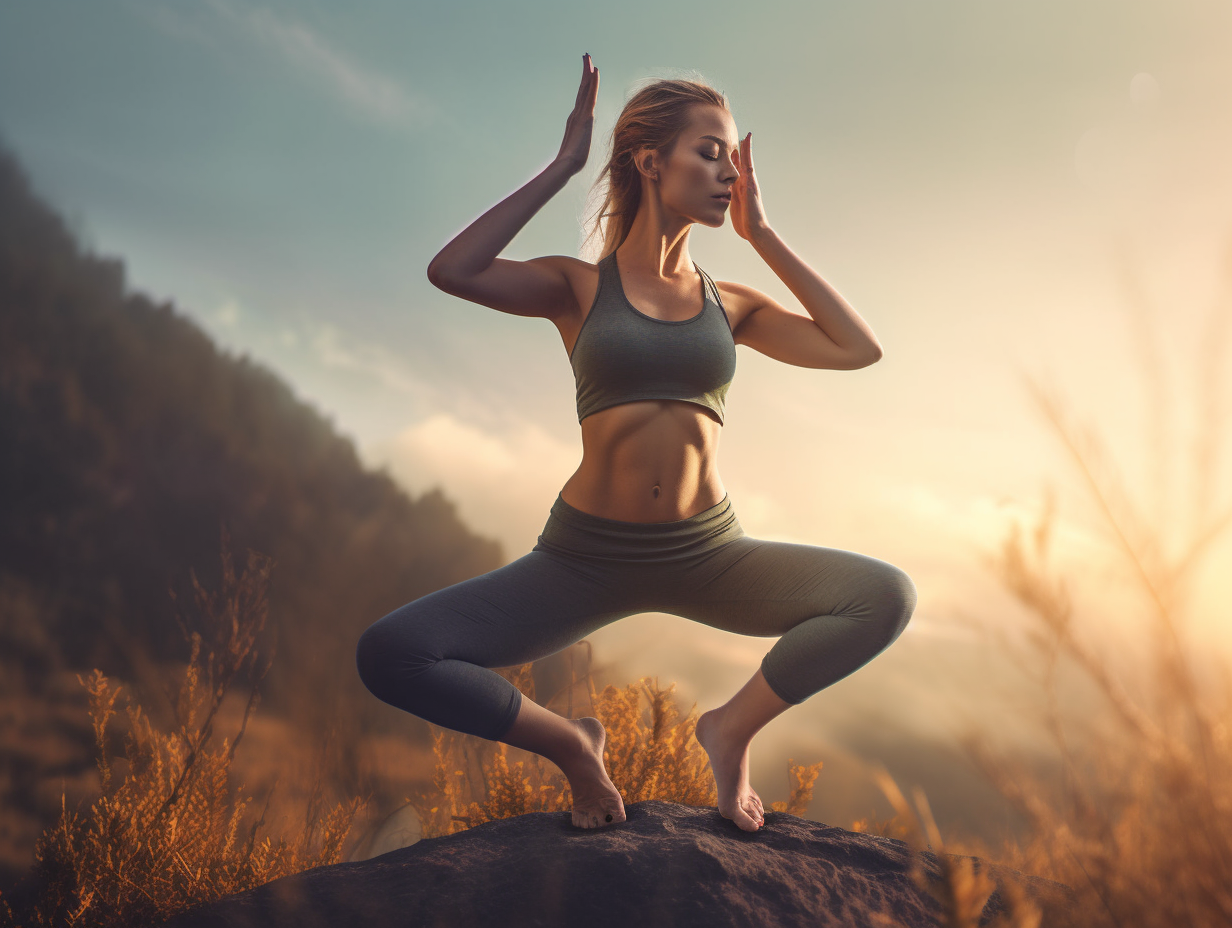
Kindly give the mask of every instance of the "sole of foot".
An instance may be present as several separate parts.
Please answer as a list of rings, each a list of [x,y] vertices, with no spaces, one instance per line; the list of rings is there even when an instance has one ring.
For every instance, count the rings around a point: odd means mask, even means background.
[[[572,825],[586,829],[598,828],[626,821],[626,816],[622,797],[608,776],[603,759],[606,732],[601,720],[588,717],[572,720],[582,736],[583,749],[577,760],[565,773],[569,782],[574,802],[572,813]]]
[[[761,799],[748,782],[749,742],[732,736],[724,726],[721,710],[715,709],[702,714],[696,725],[695,736],[708,755],[718,794],[718,810],[723,817],[733,821],[741,830],[758,831],[764,823],[764,809]]]

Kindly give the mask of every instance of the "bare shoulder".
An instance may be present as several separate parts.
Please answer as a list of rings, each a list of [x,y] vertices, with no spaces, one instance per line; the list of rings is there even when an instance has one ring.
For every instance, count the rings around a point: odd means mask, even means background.
[[[535,260],[550,262],[549,266],[568,280],[573,299],[569,302],[567,310],[551,317],[560,334],[567,353],[571,353],[586,317],[593,305],[598,293],[599,279],[599,268],[597,264],[573,257],[560,255],[550,255]]]
[[[557,271],[566,277],[575,291],[589,289],[593,291],[597,290],[598,272],[598,265],[575,257],[563,255],[546,255],[533,260]],[[579,300],[580,306],[588,306],[589,304]]]

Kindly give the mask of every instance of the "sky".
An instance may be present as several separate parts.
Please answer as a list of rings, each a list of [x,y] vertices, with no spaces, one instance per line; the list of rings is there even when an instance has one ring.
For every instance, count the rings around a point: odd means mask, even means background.
[[[790,368],[740,345],[720,454],[723,479],[746,533],[759,537],[854,550],[898,564],[915,579],[920,601],[910,627],[887,653],[766,728],[753,776],[781,778],[781,752],[807,760],[822,742],[857,749],[861,730],[946,733],[967,713],[1008,739],[1029,737],[992,694],[1016,679],[987,636],[1009,633],[1021,658],[1027,614],[986,563],[1016,523],[1029,531],[1053,492],[1058,520],[1050,563],[1070,579],[1081,627],[1110,661],[1150,649],[1152,618],[1085,474],[1031,396],[1032,381],[1053,393],[1082,442],[1101,444],[1097,482],[1138,507],[1138,531],[1175,557],[1203,523],[1229,508],[1230,377],[1214,360],[1232,352],[1232,124],[1232,58],[1225,53],[1232,8],[1215,2],[1092,0],[1009,5],[965,0],[796,3],[470,3],[95,0],[89,3],[9,1],[0,6],[0,136],[92,249],[125,260],[130,288],[173,303],[231,352],[267,364],[352,441],[367,465],[386,469],[414,495],[441,485],[476,532],[500,540],[507,562],[530,550],[581,451],[572,373],[558,333],[548,320],[511,316],[443,294],[426,281],[426,264],[450,238],[549,164],[559,146],[588,51],[601,73],[591,161],[506,247],[503,258],[582,254],[583,222],[617,113],[641,81],[662,76],[703,79],[727,94],[740,135],[750,130],[765,212],[777,233],[863,316],[885,349],[881,362],[856,372]],[[723,702],[746,680],[772,642],[730,635],[671,616],[626,618],[590,637],[598,653],[628,674],[676,682],[685,705]],[[1196,570],[1187,629],[1206,654],[1232,654],[1232,544],[1224,533]],[[691,257],[716,279],[748,283],[803,315],[801,304],[730,225],[692,231]]]

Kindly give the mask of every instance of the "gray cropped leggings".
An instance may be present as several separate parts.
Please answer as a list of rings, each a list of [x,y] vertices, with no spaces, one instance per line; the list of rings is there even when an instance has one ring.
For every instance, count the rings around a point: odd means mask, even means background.
[[[794,705],[863,666],[900,636],[915,608],[916,588],[907,573],[883,560],[841,549],[755,539],[744,534],[728,498],[688,519],[662,523],[623,522],[591,515],[572,507],[558,495],[538,542],[530,552],[505,566],[420,597],[384,616],[360,635],[356,657],[361,680],[376,697],[439,726],[499,741],[517,718],[523,697],[519,690],[490,668],[519,665],[551,655],[615,620],[648,611],[673,614],[730,632],[761,637],[781,636],[760,663],[770,689]]]

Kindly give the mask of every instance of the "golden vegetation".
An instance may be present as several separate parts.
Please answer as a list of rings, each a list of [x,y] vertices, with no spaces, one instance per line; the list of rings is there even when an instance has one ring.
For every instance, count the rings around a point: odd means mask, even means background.
[[[5,900],[2,916],[9,925],[125,926],[160,923],[179,911],[223,895],[243,891],[311,867],[337,862],[359,802],[321,811],[321,782],[317,780],[300,832],[289,838],[258,837],[265,813],[245,831],[241,826],[253,797],[240,797],[244,787],[230,788],[227,774],[259,694],[256,687],[273,660],[260,661],[254,644],[266,620],[270,559],[250,550],[243,573],[236,577],[224,528],[222,590],[210,594],[192,577],[197,604],[208,617],[213,639],[203,646],[201,633],[183,628],[191,644],[191,657],[176,702],[176,730],[164,733],[154,729],[140,704],[129,700],[123,777],[117,776],[108,753],[108,727],[120,689],[98,670],[81,682],[88,692],[97,745],[102,794],[84,816],[63,807],[61,820],[38,841],[34,873],[40,892],[30,912],[14,913]],[[241,725],[234,738],[213,744],[213,724],[224,696],[241,672],[245,672],[252,687]]]
[[[909,843],[909,860],[908,873],[914,884],[934,899],[940,906],[940,924],[948,928],[979,928],[981,915],[991,895],[999,889],[1005,901],[1005,912],[991,919],[987,928],[1040,928],[1042,912],[1019,883],[1012,879],[993,880],[987,873],[977,869],[970,856],[962,856],[964,852],[944,845],[923,791],[918,788],[912,791],[921,814],[913,812],[892,778],[884,769],[875,769],[874,776],[896,810],[895,825]],[[870,913],[871,923],[882,928],[900,928],[900,924],[886,909]],[[922,854],[926,849],[937,856],[941,875],[935,879],[923,866]],[[982,859],[988,861],[986,854],[975,854]]]
[[[1151,635],[1144,659],[1118,676],[1108,656],[1119,651],[1120,641],[1081,624],[1070,591],[1076,578],[1049,564],[1058,528],[1054,493],[1050,491],[1028,541],[1017,523],[987,563],[1028,613],[1027,640],[1043,667],[1037,678],[1045,692],[1044,723],[1058,750],[1064,775],[1060,797],[1021,764],[994,754],[978,731],[963,739],[968,755],[1031,824],[1027,839],[977,856],[1069,885],[1078,895],[1075,911],[1048,922],[1058,928],[1165,928],[1223,928],[1232,922],[1232,668],[1189,628],[1198,569],[1232,522],[1232,506],[1218,501],[1219,457],[1227,412],[1224,379],[1232,320],[1226,298],[1213,306],[1205,330],[1198,334],[1196,363],[1185,367],[1199,376],[1194,441],[1187,446],[1175,437],[1165,400],[1172,394],[1146,300],[1132,260],[1122,262],[1148,394],[1147,460],[1153,465],[1155,518],[1148,516],[1148,501],[1133,498],[1098,432],[1069,422],[1059,395],[1028,378],[1029,393],[1076,469],[1122,575],[1122,586],[1138,600]],[[971,926],[988,890],[987,880],[952,862],[938,886],[915,873],[918,883],[940,901],[949,926]],[[1056,689],[1062,671],[1077,671],[1102,699],[1106,710],[1096,718],[1066,715]],[[911,829],[913,850],[922,849],[925,828],[936,852],[942,843],[922,795],[916,795],[926,823],[922,828],[889,777],[878,775],[880,785]],[[1015,883],[1004,884],[1011,925],[1032,928],[1040,922]],[[1185,487],[1168,486],[1164,475],[1180,473],[1187,462],[1190,469]],[[1191,461],[1173,462],[1169,457],[1177,447],[1192,449]],[[1189,491],[1188,521],[1177,504],[1182,489]]]
[[[567,687],[571,719],[572,689],[585,682],[590,700],[590,715],[601,720],[607,731],[604,758],[608,773],[626,805],[655,798],[699,807],[717,806],[717,793],[705,751],[695,738],[696,706],[682,720],[672,698],[675,683],[664,689],[646,677],[622,689],[610,685],[597,693],[590,670]],[[485,822],[535,812],[570,811],[573,803],[568,781],[555,765],[536,754],[431,725],[436,763],[433,793],[418,795],[410,800],[420,819],[424,839],[454,833]],[[803,767],[788,763],[793,785],[788,801],[771,803],[773,810],[802,816],[812,798],[812,788],[822,764]],[[530,664],[497,670],[519,688],[526,698],[536,698]],[[562,693],[545,703],[550,709]]]
[[[1048,565],[1056,518],[1050,497],[1027,545],[1016,525],[991,563],[1009,590],[1026,606],[1032,623],[1027,639],[1044,663],[1043,682],[1048,688],[1044,722],[1058,749],[1064,772],[1064,789],[1059,798],[1017,763],[994,756],[976,732],[963,743],[972,759],[1032,824],[1028,841],[1005,849],[1008,865],[1062,882],[1077,890],[1080,908],[1069,924],[1085,926],[1225,926],[1232,923],[1232,746],[1227,729],[1232,713],[1232,690],[1226,665],[1206,668],[1222,679],[1222,692],[1202,683],[1200,646],[1186,640],[1185,622],[1190,583],[1203,553],[1232,520],[1232,512],[1205,509],[1192,536],[1172,558],[1163,551],[1163,525],[1151,531],[1140,509],[1115,479],[1095,433],[1073,428],[1065,420],[1057,400],[1036,387],[1033,394],[1077,464],[1150,621],[1153,639],[1146,651],[1148,664],[1129,671],[1142,695],[1136,699],[1076,617],[1068,581]],[[1054,690],[1061,664],[1084,674],[1108,707],[1097,722],[1065,716]],[[1066,722],[1080,730],[1076,739],[1066,732]]]
[[[584,682],[589,690],[591,715],[602,720],[608,733],[604,759],[611,778],[626,803],[659,799],[697,806],[716,806],[717,795],[705,752],[695,738],[696,706],[683,721],[671,698],[675,684],[663,689],[646,677],[623,689],[609,685],[597,693],[589,670],[570,685],[567,717],[572,717],[572,688]],[[572,806],[568,782],[554,765],[535,754],[431,725],[436,759],[435,791],[409,800],[419,815],[423,839],[456,833],[484,822],[536,812],[568,811]],[[1006,898],[1008,915],[992,922],[988,928],[1039,928],[1041,913],[1018,884],[1009,879],[995,883],[986,874],[974,871],[969,858],[950,858],[946,854],[972,854],[971,846],[987,854],[982,845],[965,843],[962,850],[944,847],[920,790],[916,801],[924,805],[924,826],[906,804],[890,776],[881,769],[875,775],[898,813],[882,823],[862,818],[850,830],[907,839],[911,852],[909,876],[923,890],[937,899],[946,915],[945,928],[976,928],[988,897],[999,888]],[[800,766],[789,759],[790,798],[770,804],[773,810],[804,817],[823,763]],[[536,697],[530,663],[520,667],[497,670],[530,698]],[[925,849],[924,831],[943,868],[941,881],[930,879],[917,854]],[[874,924],[894,928],[897,924],[887,912],[869,912]],[[510,764],[511,751],[523,757]]]
[[[591,715],[602,720],[608,733],[604,763],[625,804],[656,798],[701,807],[717,805],[717,795],[705,752],[695,738],[696,706],[682,721],[672,699],[675,684],[663,689],[646,677],[622,689],[610,685],[597,693],[590,670],[569,685],[568,717],[572,717],[572,687],[585,683],[589,692]],[[409,800],[421,819],[422,839],[456,833],[485,822],[537,812],[567,811],[573,807],[568,782],[554,765],[535,754],[431,725],[436,759],[434,790]],[[945,849],[921,791],[916,791],[917,800],[925,809],[922,826],[887,773],[880,769],[874,774],[898,813],[882,823],[865,819],[853,823],[851,830],[907,839],[911,850],[909,874],[915,883],[941,903],[946,928],[976,928],[987,899],[999,888],[1006,898],[1008,915],[992,922],[989,928],[1039,928],[1041,913],[1018,884],[1009,879],[996,883],[984,873],[974,871],[971,860],[946,854],[972,854],[972,846],[987,854],[982,845],[968,843]],[[772,810],[804,817],[823,763],[799,766],[789,759],[790,799],[771,803]],[[530,663],[520,667],[497,670],[530,698],[536,697]],[[925,850],[924,831],[943,868],[941,881],[930,879],[917,854]],[[891,928],[897,923],[885,912],[869,912],[875,924]],[[511,752],[523,757],[510,763]],[[551,708],[561,693],[546,703]]]

